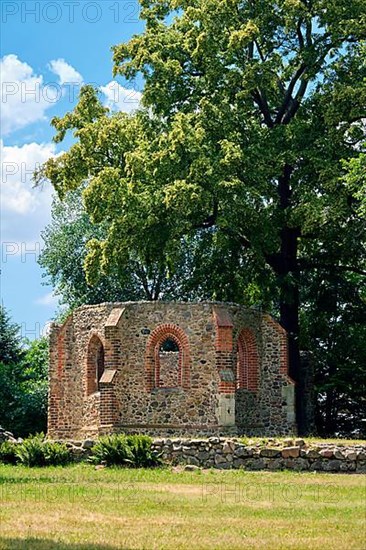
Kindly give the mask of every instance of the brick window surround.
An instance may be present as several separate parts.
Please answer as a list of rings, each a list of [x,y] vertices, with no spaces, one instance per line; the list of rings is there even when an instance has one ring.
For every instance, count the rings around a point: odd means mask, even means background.
[[[99,391],[99,381],[103,375],[104,369],[104,346],[101,340],[97,335],[93,335],[89,340],[87,356],[86,381],[86,387],[87,395],[90,395],[98,391]]]
[[[151,391],[155,388],[161,387],[160,374],[160,361],[159,354],[161,345],[168,339],[173,340],[179,348],[178,371],[178,380],[179,386],[185,389],[189,388],[189,368],[190,360],[189,343],[188,338],[184,331],[178,326],[174,324],[166,323],[157,326],[150,335],[147,343],[145,360],[146,386],[147,391]]]
[[[255,393],[258,389],[259,366],[257,346],[254,334],[250,329],[245,328],[240,331],[237,341],[237,365],[236,388],[239,389],[246,389]]]

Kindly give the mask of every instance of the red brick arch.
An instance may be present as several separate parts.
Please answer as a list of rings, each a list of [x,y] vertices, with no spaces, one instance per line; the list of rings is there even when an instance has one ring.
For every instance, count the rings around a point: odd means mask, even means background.
[[[259,364],[256,340],[252,330],[248,328],[243,328],[239,333],[237,341],[237,368],[236,385],[237,389],[246,389],[255,392],[258,390],[259,374]]]
[[[97,334],[93,334],[88,342],[86,368],[86,391],[87,395],[91,395],[99,390],[99,382],[104,370],[104,353],[105,347],[102,340]]]
[[[162,343],[168,339],[172,339],[177,345],[179,349],[179,385],[184,388],[189,388],[189,375],[190,355],[188,338],[184,331],[178,326],[174,324],[165,323],[157,326],[150,335],[147,343],[145,360],[146,382],[146,390],[150,392],[153,388],[160,387],[159,349]]]

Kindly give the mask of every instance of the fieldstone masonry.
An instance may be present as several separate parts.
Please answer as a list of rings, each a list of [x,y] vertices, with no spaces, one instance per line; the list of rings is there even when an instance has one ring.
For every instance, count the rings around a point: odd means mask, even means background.
[[[50,335],[50,384],[48,426],[48,437],[55,439],[83,439],[114,432],[143,433],[163,437],[173,436],[266,435],[285,435],[295,433],[294,384],[288,375],[287,336],[283,328],[268,315],[238,305],[208,302],[198,303],[130,302],[126,303],[108,303],[77,308],[62,326],[52,324]]]
[[[164,462],[173,465],[183,464],[195,467],[223,469],[264,470],[281,470],[366,473],[366,445],[353,445],[343,446],[332,443],[318,443],[308,444],[302,439],[289,439],[281,441],[268,441],[267,444],[251,442],[243,442],[234,438],[227,438],[211,437],[207,439],[154,439],[153,449],[160,454]]]
[[[235,438],[208,437],[210,438],[156,438],[152,444],[153,450],[161,456],[163,463],[168,466],[177,466],[189,470],[213,468],[222,470],[237,469],[252,471],[261,470],[286,470],[337,473],[366,473],[366,445],[356,442],[352,445],[332,442],[306,442],[300,439],[268,440],[264,443],[249,440],[245,441]],[[90,456],[94,441],[89,439],[84,441],[67,441],[66,444],[75,461],[87,460]]]

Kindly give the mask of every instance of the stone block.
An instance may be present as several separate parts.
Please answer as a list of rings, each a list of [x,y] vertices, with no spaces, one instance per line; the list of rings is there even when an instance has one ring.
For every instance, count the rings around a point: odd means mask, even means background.
[[[219,464],[226,463],[227,461],[227,457],[221,454],[217,453],[215,456],[214,460],[215,464]]]
[[[234,457],[239,457],[243,458],[245,457],[249,457],[253,456],[253,450],[249,448],[243,447],[236,447],[234,451]]]
[[[294,447],[289,447],[282,449],[281,454],[283,458],[296,458],[300,456],[300,447],[296,446],[292,446]]]
[[[263,448],[262,450],[261,448],[259,455],[262,457],[270,458],[279,457],[280,455],[280,453],[279,449],[271,448]]]
[[[337,460],[325,460],[327,461],[323,461],[323,465],[322,470],[325,471],[331,471],[335,472],[340,471],[341,467],[341,461]]]
[[[334,453],[333,449],[327,448],[319,451],[320,456],[324,458],[330,459],[333,458],[334,454]]]

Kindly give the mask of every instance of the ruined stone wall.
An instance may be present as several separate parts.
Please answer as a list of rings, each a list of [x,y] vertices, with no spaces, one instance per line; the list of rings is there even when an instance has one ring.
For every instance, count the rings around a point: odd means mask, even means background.
[[[258,470],[282,470],[360,473],[366,473],[366,445],[351,445],[343,446],[330,443],[314,443],[309,445],[300,439],[292,439],[264,444],[252,442],[244,443],[237,439],[212,437],[208,439],[156,439],[153,443],[153,449],[159,453],[165,463],[174,465],[183,464],[204,468]]]
[[[78,308],[61,327],[53,324],[50,337],[50,363],[49,436],[60,438],[84,438],[112,432],[141,432],[164,436],[174,435],[251,434],[286,434],[295,431],[293,396],[293,384],[287,374],[287,341],[285,333],[271,318],[256,311],[233,305],[209,303],[130,302],[117,304],[109,303]],[[160,348],[165,339],[173,340],[179,352],[162,352]],[[100,370],[101,346],[103,350],[104,371]],[[100,373],[95,380],[96,367]]]

